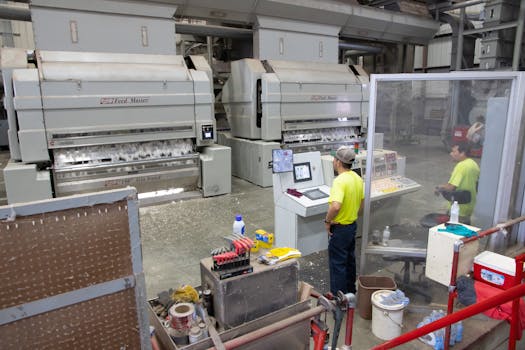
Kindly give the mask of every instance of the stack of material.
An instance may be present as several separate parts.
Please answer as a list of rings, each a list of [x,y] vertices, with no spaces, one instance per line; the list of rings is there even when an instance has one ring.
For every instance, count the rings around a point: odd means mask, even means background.
[[[398,0],[389,5],[385,5],[385,9],[393,10],[405,13],[431,18],[427,5],[423,2],[411,0]]]
[[[516,34],[516,28],[506,28],[508,29],[495,30],[484,33],[481,43],[480,68],[487,70],[494,69],[511,69],[513,58],[514,45]],[[519,15],[520,5],[519,0],[490,0],[485,5],[485,11],[484,28],[488,28],[495,27],[499,25],[517,20]],[[524,50],[522,45],[520,57],[523,57]]]

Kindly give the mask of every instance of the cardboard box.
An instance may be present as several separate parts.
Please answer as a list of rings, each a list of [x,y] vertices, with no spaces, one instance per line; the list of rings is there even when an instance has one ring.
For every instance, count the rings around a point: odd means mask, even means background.
[[[485,250],[474,258],[474,278],[479,281],[486,283],[501,289],[508,289],[514,286],[516,282],[516,269],[515,260],[509,257]]]

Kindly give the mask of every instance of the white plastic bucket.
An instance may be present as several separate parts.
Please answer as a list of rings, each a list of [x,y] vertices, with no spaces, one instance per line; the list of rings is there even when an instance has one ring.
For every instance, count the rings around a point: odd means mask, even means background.
[[[403,316],[405,305],[401,303],[392,305],[386,305],[382,303],[383,297],[393,293],[395,291],[387,290],[380,290],[373,293],[371,297],[372,307],[372,333],[377,337],[383,340],[390,340],[400,335],[403,325]]]

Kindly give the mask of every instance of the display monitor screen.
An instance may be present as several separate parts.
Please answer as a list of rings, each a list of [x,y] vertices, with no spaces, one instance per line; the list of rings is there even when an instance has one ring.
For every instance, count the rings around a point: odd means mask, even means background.
[[[303,192],[302,193],[302,194],[311,200],[315,200],[329,197],[329,195],[323,192],[318,189],[313,189]]]
[[[293,164],[293,171],[294,179],[295,183],[300,182],[312,180],[310,162],[303,162],[305,163],[301,163]]]
[[[272,152],[272,169],[273,173],[293,172],[293,151],[288,149],[273,149]]]

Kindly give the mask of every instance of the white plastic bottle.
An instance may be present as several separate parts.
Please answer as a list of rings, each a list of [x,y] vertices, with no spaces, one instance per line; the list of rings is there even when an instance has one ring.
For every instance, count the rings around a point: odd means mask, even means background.
[[[450,209],[450,218],[449,222],[452,223],[459,223],[459,205],[457,201],[454,201]]]
[[[245,233],[245,224],[243,220],[241,215],[236,215],[235,220],[233,224],[233,233],[236,234],[240,234],[244,235]]]
[[[387,246],[388,245],[388,241],[390,238],[390,231],[389,226],[386,226],[383,232],[382,242],[383,246]]]

